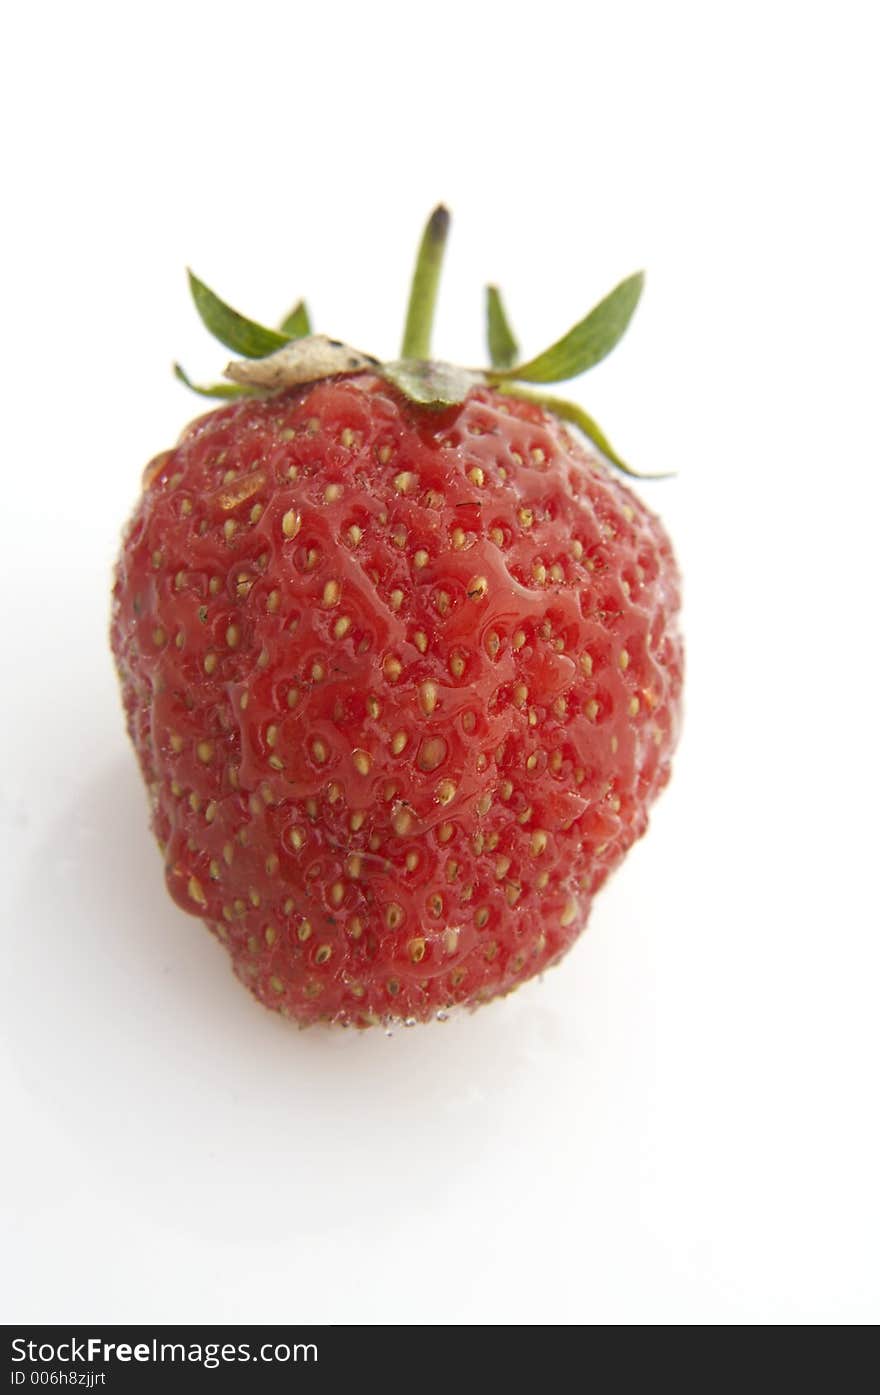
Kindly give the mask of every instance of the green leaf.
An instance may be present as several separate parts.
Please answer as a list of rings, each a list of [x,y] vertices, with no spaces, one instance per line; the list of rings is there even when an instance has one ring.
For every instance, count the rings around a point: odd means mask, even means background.
[[[198,385],[192,382],[180,364],[174,363],[173,370],[176,378],[192,391],[203,397],[224,400],[234,400],[238,398],[251,395],[247,388],[229,383],[209,385]]]
[[[300,300],[281,323],[280,330],[282,334],[286,335],[291,339],[297,339],[309,336],[312,332],[309,313],[304,301]]]
[[[244,357],[253,358],[263,357],[289,342],[290,335],[269,329],[245,318],[221,300],[190,271],[189,276],[190,289],[197,310],[204,324],[211,334],[232,351]]]
[[[500,390],[507,395],[542,406],[547,411],[576,426],[606,458],[614,466],[629,477],[644,480],[659,480],[673,477],[672,472],[651,474],[636,471],[619,455],[595,420],[578,404],[543,393],[536,393],[504,384]]]
[[[411,401],[420,405],[441,408],[462,403],[472,388],[485,381],[482,375],[453,365],[424,360],[401,360],[382,365],[378,371]]]
[[[644,281],[644,273],[639,272],[624,280],[581,321],[548,349],[526,363],[505,370],[501,377],[539,383],[563,381],[579,375],[594,366],[608,355],[623,336],[640,298]]]
[[[498,288],[490,284],[487,288],[487,335],[490,360],[493,368],[503,370],[511,368],[515,362],[519,352],[518,345],[510,327]]]
[[[446,208],[440,204],[432,213],[425,228],[417,256],[411,287],[401,353],[401,359],[429,360],[435,305],[451,217]]]

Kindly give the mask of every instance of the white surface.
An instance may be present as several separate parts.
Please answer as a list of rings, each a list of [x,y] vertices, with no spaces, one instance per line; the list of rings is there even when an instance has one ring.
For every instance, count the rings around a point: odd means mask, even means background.
[[[3,855],[4,1319],[52,1321],[825,1322],[879,1319],[878,1251],[877,576],[877,104],[871,5],[559,5],[444,5],[431,16],[410,6],[180,5],[19,7],[8,25],[3,127],[15,137],[7,178],[3,311]],[[480,360],[482,284],[499,279],[526,348],[539,349],[625,274],[646,264],[649,289],[627,343],[575,391],[636,463],[681,473],[644,491],[672,528],[686,574],[689,665],[687,738],[650,833],[596,904],[591,929],[560,970],[478,1015],[393,1035],[297,1033],[251,1003],[208,934],[167,900],[106,652],[109,566],[144,463],[200,408],[169,376],[172,356],[206,377],[223,364],[186,301],[185,263],[253,315],[277,316],[305,292],[321,328],[381,353],[395,350],[416,235],[438,197],[456,213],[435,346],[451,359]]]

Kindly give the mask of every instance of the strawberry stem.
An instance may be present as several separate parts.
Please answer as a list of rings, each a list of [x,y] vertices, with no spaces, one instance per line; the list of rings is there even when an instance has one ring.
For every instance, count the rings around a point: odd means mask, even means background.
[[[450,221],[448,210],[441,204],[432,213],[425,228],[417,256],[411,287],[401,353],[402,360],[429,360],[430,347],[436,299]]]

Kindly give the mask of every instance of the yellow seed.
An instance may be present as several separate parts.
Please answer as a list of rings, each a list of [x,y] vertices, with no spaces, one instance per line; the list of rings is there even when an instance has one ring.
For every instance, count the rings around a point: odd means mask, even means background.
[[[297,929],[297,937],[302,942],[306,942],[310,937],[312,933],[312,926],[309,920],[304,917]]]
[[[408,947],[409,956],[414,963],[419,963],[425,957],[426,949],[426,941],[422,938],[414,938],[409,942]]]
[[[362,859],[360,855],[354,853],[349,855],[346,861],[346,872],[349,877],[356,879],[360,877],[362,868]]]
[[[191,899],[200,905],[205,906],[207,902],[203,889],[199,881],[194,876],[189,879],[188,886],[188,893]]]
[[[412,824],[412,820],[409,811],[405,808],[400,808],[394,815],[392,819],[392,825],[398,836],[405,836],[410,829]]]
[[[342,639],[348,632],[351,626],[351,618],[347,616],[343,616],[337,619],[333,627],[333,634],[335,639]]]
[[[522,707],[525,703],[528,697],[528,689],[525,685],[520,683],[515,686],[513,690],[513,698],[514,704],[518,707]]]
[[[411,849],[407,854],[405,860],[405,864],[407,871],[411,872],[415,870],[419,864],[419,857],[417,852]]]
[[[363,536],[362,530],[358,525],[354,524],[348,528],[347,534],[351,547],[357,547]]]
[[[362,922],[359,916],[352,916],[347,923],[347,933],[354,939],[360,939],[363,929]]]
[[[436,788],[436,794],[438,799],[441,804],[445,805],[449,803],[454,799],[456,792],[456,785],[450,780],[446,779],[439,782]]]
[[[445,822],[440,827],[438,831],[439,840],[444,843],[450,840],[454,831],[453,823]]]
[[[422,709],[426,715],[430,715],[436,708],[438,699],[438,691],[437,686],[434,682],[427,681],[421,685],[419,698]]]
[[[344,491],[342,485],[338,483],[329,483],[324,490],[324,502],[331,503],[337,501],[342,497]]]
[[[569,900],[560,916],[560,924],[565,927],[573,923],[577,915],[577,905],[573,900]]]
[[[492,794],[487,792],[480,796],[477,802],[476,809],[478,816],[482,817],[488,812],[492,804]]]
[[[599,703],[594,699],[586,704],[584,708],[584,715],[591,721],[595,721],[599,711]]]
[[[165,644],[167,638],[165,630],[161,626],[154,629],[152,637],[154,643],[158,648]]]
[[[408,741],[408,736],[404,731],[400,730],[393,735],[391,742],[391,750],[394,755],[400,755],[406,746]]]
[[[444,932],[443,939],[443,945],[444,949],[447,954],[454,954],[458,948],[459,938],[459,931],[453,928],[449,928]]]
[[[399,904],[391,902],[386,908],[385,915],[385,920],[387,927],[391,930],[397,929],[403,921],[403,911]]]
[[[344,447],[351,448],[355,442],[355,434],[351,428],[345,427],[341,434],[341,442]]]
[[[214,749],[213,743],[207,740],[197,742],[196,751],[199,761],[207,764],[213,759]]]
[[[628,711],[630,716],[636,716],[640,709],[639,699],[634,696],[630,699]]]
[[[378,457],[381,464],[386,464],[390,461],[392,454],[392,447],[386,444],[379,448]]]
[[[544,463],[545,459],[545,455],[543,450],[539,448],[534,448],[531,452],[531,458],[536,465],[540,465]]]
[[[396,475],[393,480],[395,490],[399,493],[404,494],[410,491],[415,485],[417,481],[417,477],[414,473],[407,471],[403,471]]]
[[[482,599],[485,595],[488,589],[488,584],[487,579],[483,576],[475,576],[468,582],[467,589],[467,594],[470,599]]]
[[[530,528],[534,521],[534,514],[532,510],[524,507],[519,509],[518,516],[520,522],[524,528]]]
[[[502,529],[496,526],[490,529],[489,535],[490,539],[496,546],[501,547],[504,543],[504,534]]]
[[[368,752],[357,747],[353,752],[352,756],[353,764],[360,775],[368,775],[372,764],[372,759]]]
[[[417,763],[420,769],[426,772],[431,772],[439,767],[447,755],[447,746],[445,740],[439,737],[432,737],[422,741],[418,752]]]
[[[325,607],[332,607],[337,604],[340,596],[341,589],[338,581],[331,579],[325,585],[323,591],[323,603]]]
[[[424,549],[418,549],[414,555],[413,561],[416,568],[421,569],[425,567],[429,560],[429,553]]]
[[[629,666],[630,657],[627,650],[623,649],[620,653],[618,660],[620,668],[625,670]]]
[[[402,671],[402,666],[399,660],[394,656],[390,655],[385,658],[383,665],[383,671],[389,682],[396,683],[399,678]]]
[[[229,542],[232,539],[237,529],[237,522],[233,519],[228,519],[224,522],[223,529],[224,535]]]
[[[276,975],[272,975],[269,981],[270,986],[274,992],[279,993],[284,992],[284,982]]]
[[[483,470],[479,467],[475,466],[468,471],[468,478],[472,484],[480,487],[484,484],[485,478]]]
[[[189,795],[188,803],[193,812],[198,813],[201,808],[201,798],[194,792]]]
[[[345,895],[345,888],[343,883],[337,881],[332,884],[329,893],[329,897],[332,907],[337,908],[341,905]]]
[[[313,757],[317,763],[322,764],[326,762],[328,754],[327,746],[319,737],[313,741],[311,746]]]
[[[355,832],[360,830],[366,819],[366,815],[364,811],[355,811],[351,816],[349,821],[351,830]]]
[[[539,856],[546,850],[548,839],[547,833],[542,830],[535,830],[532,835],[531,840],[531,851],[533,856]]]
[[[426,653],[428,646],[428,641],[427,636],[424,631],[416,631],[413,637],[414,642],[420,653],[424,655]]]
[[[466,666],[464,657],[459,653],[455,653],[450,657],[449,664],[450,671],[454,677],[459,678],[463,675]]]
[[[506,876],[511,864],[511,858],[505,855],[501,855],[496,861],[495,866],[495,876],[497,880],[501,880]]]
[[[403,591],[398,588],[396,588],[390,592],[389,602],[393,610],[395,611],[399,610],[403,602],[404,596]]]
[[[533,564],[532,571],[532,575],[537,584],[543,584],[546,580],[546,568],[542,562],[538,561]]]
[[[465,545],[466,539],[466,535],[464,531],[461,527],[457,527],[452,531],[451,538],[452,547],[456,550],[461,550]]]
[[[300,530],[302,521],[300,514],[294,509],[290,509],[283,515],[282,522],[282,531],[287,538],[292,538],[296,537]]]
[[[328,961],[332,955],[332,946],[326,943],[318,946],[314,956],[315,964],[322,965]]]

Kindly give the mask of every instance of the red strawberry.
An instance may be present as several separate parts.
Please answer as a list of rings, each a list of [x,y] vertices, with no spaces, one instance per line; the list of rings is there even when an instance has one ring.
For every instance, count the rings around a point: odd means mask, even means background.
[[[474,1004],[506,992],[561,958],[583,927],[594,894],[646,826],[648,806],[666,781],[678,727],[682,655],[677,629],[678,575],[668,540],[659,522],[602,462],[569,434],[559,417],[575,420],[617,465],[623,464],[580,408],[525,393],[517,384],[571,376],[606,354],[626,326],[642,283],[632,277],[546,354],[512,369],[516,349],[496,291],[488,297],[492,371],[468,375],[428,360],[428,333],[447,219],[439,209],[428,225],[417,268],[402,362],[384,365],[310,333],[303,306],[275,333],[240,318],[193,278],[195,302],[218,338],[252,358],[229,368],[238,385],[211,389],[232,399],[188,428],[175,448],[153,460],[117,566],[112,635],[130,731],[151,796],[171,894],[226,944],[237,973],[260,1001],[303,1023],[424,1019],[459,1002]]]

